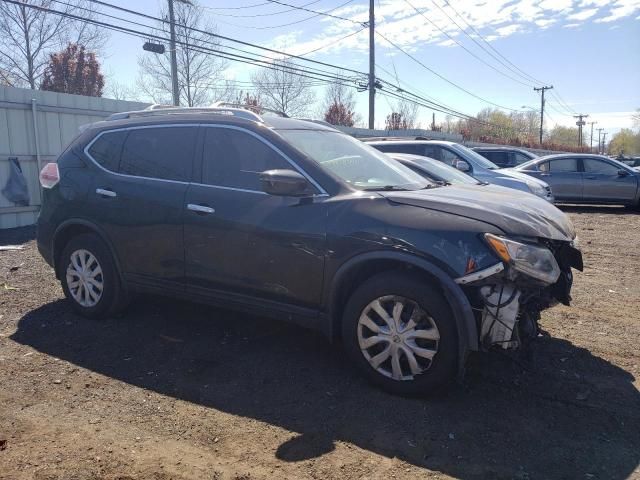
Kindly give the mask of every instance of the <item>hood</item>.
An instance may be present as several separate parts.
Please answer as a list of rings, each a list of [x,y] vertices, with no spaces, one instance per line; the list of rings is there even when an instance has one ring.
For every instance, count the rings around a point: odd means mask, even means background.
[[[506,168],[504,169],[494,170],[494,172],[498,173],[503,176],[517,179],[525,182],[538,184],[544,187],[548,186],[547,183],[537,178],[520,172],[510,168]]]
[[[547,201],[534,195],[507,188],[503,188],[489,185],[453,185],[444,187],[414,191],[385,191],[379,193],[391,202],[430,209],[475,219],[495,226],[510,236],[540,237],[554,240],[569,241],[575,239],[575,230],[567,215]]]

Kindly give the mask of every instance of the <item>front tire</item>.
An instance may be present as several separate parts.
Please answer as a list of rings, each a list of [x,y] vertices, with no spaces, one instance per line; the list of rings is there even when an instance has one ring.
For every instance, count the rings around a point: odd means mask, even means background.
[[[84,317],[98,319],[106,317],[119,311],[124,306],[126,295],[122,288],[119,276],[110,250],[101,238],[94,234],[82,234],[71,239],[62,252],[59,262],[59,274],[64,293],[75,311]]]
[[[343,315],[342,330],[343,343],[350,357],[368,380],[391,393],[403,395],[411,395],[432,393],[440,389],[455,378],[458,365],[458,335],[453,316],[442,292],[418,276],[395,272],[376,275],[357,288],[348,301]]]

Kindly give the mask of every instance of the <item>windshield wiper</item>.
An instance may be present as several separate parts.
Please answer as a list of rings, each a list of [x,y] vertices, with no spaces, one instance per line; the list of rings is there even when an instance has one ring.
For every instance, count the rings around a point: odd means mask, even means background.
[[[383,185],[385,186],[366,187],[361,190],[365,191],[408,191],[408,189],[404,187],[396,185]]]

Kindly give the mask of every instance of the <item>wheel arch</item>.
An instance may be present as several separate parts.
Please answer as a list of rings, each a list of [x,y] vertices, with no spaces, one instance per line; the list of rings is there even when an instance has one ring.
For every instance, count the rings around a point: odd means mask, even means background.
[[[382,251],[384,252],[369,252],[353,257],[340,266],[334,275],[325,298],[325,306],[327,314],[326,333],[333,340],[339,335],[343,309],[347,300],[360,281],[382,272],[403,270],[419,275],[442,291],[452,312],[458,333],[460,362],[461,367],[469,350],[478,350],[478,332],[474,315],[469,301],[462,290],[444,270],[428,260],[407,253]]]
[[[84,219],[69,219],[58,226],[54,233],[52,242],[53,262],[55,272],[58,279],[60,278],[60,270],[59,265],[60,257],[65,247],[71,239],[79,235],[89,233],[97,235],[107,246],[111,254],[121,281],[123,281],[119,260],[113,245],[105,231],[100,227],[91,221]]]

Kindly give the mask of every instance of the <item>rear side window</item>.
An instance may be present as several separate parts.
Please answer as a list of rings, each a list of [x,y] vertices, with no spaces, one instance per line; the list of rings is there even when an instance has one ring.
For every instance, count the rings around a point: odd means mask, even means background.
[[[554,160],[550,161],[550,171],[558,173],[569,172],[578,172],[578,164],[577,159],[573,158],[569,158],[567,159],[562,159]]]
[[[248,133],[230,128],[221,128],[209,127],[205,129],[202,174],[202,182],[208,185],[229,187],[250,190],[261,191],[259,176],[261,172],[274,169],[292,169],[291,165],[277,152],[259,139]]]
[[[390,153],[416,154],[420,155],[419,147],[415,145],[405,144],[377,144],[372,146],[378,150],[383,152]]]
[[[113,172],[117,172],[118,171],[123,144],[127,134],[127,131],[118,131],[116,132],[105,133],[95,140],[88,150],[88,152],[94,160],[104,168]]]
[[[487,152],[481,153],[484,157],[496,164],[501,166],[509,164],[509,156],[508,152],[498,151]]]
[[[190,126],[183,127],[155,127],[130,130],[123,149],[119,172],[124,174],[150,178],[179,181],[190,181],[192,161],[197,132],[197,128]]]

